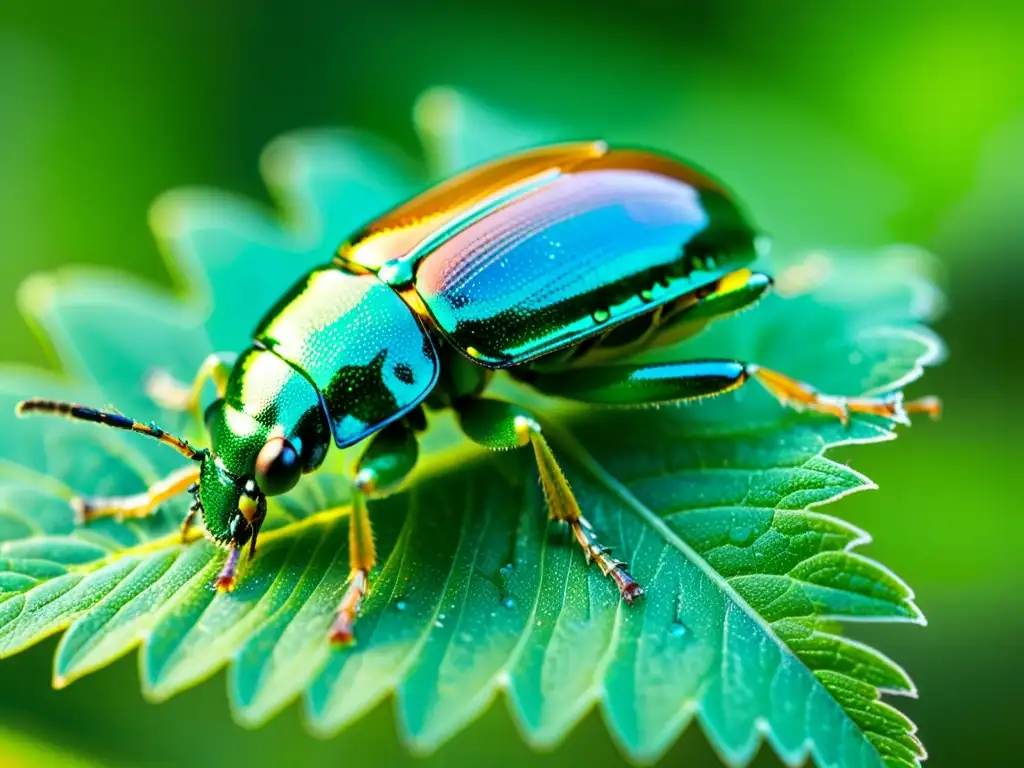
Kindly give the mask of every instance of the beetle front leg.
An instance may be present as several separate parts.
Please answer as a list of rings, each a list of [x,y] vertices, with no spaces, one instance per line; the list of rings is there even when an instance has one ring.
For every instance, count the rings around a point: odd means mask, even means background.
[[[148,396],[159,405],[167,410],[187,412],[192,414],[197,420],[201,421],[200,405],[203,389],[208,381],[213,381],[218,398],[223,398],[226,390],[227,382],[233,365],[226,356],[211,354],[202,363],[191,385],[181,382],[162,369],[155,370],[146,378],[145,389]]]
[[[414,432],[405,423],[396,423],[385,428],[374,436],[355,468],[349,538],[350,578],[338,607],[329,637],[332,643],[347,644],[353,640],[354,625],[369,587],[370,572],[376,564],[376,551],[367,502],[368,498],[380,498],[393,492],[414,468],[418,454],[418,446]]]
[[[676,363],[599,366],[533,375],[525,380],[540,391],[582,402],[615,405],[672,403],[721,394],[739,387],[754,378],[781,403],[797,410],[810,410],[835,417],[848,424],[850,412],[881,416],[902,423],[909,423],[908,413],[927,413],[934,418],[940,413],[940,403],[936,398],[928,397],[904,404],[901,392],[878,397],[844,397],[820,393],[811,386],[778,372],[757,365],[725,360],[704,360]]]
[[[596,562],[604,575],[612,579],[616,585],[623,600],[630,604],[643,594],[643,590],[628,572],[626,564],[613,558],[609,549],[600,544],[590,523],[582,514],[575,497],[536,420],[529,412],[519,407],[505,402],[487,398],[473,398],[458,402],[456,407],[463,432],[473,441],[487,448],[501,450],[524,447],[532,445],[550,518],[568,524],[588,563]]]
[[[84,523],[104,517],[115,517],[118,521],[128,518],[143,518],[153,513],[162,503],[175,496],[187,491],[198,481],[200,471],[198,467],[188,467],[176,471],[155,483],[142,493],[119,497],[76,497],[71,501],[78,523]],[[187,533],[187,526],[195,514],[191,509],[182,526],[182,537]]]

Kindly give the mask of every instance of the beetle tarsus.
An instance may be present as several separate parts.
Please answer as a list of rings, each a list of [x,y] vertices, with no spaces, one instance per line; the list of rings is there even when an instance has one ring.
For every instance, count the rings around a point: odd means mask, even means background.
[[[602,546],[597,540],[592,527],[586,518],[581,517],[570,523],[574,537],[583,550],[587,564],[596,563],[604,576],[611,578],[618,588],[621,597],[627,604],[631,604],[644,593],[643,589],[628,571],[628,564],[612,557],[610,548]]]
[[[341,646],[351,643],[354,638],[354,628],[355,622],[361,610],[362,602],[367,590],[368,580],[368,573],[363,570],[355,570],[352,574],[344,595],[337,610],[335,618],[329,633],[329,639],[332,644]]]
[[[221,593],[227,593],[233,591],[237,583],[237,572],[240,555],[241,550],[237,547],[232,547],[229,551],[229,553],[224,565],[215,582],[215,589]]]
[[[800,411],[808,410],[836,417],[846,426],[849,422],[851,413],[878,416],[903,425],[910,425],[909,413],[926,413],[937,419],[941,406],[937,398],[928,397],[905,404],[902,392],[895,392],[875,397],[845,397],[823,394],[811,386],[778,372],[749,364],[748,373],[754,377],[782,404]]]
[[[941,417],[942,409],[942,404],[940,398],[933,396],[926,396],[903,404],[903,408],[906,414],[917,413],[923,413],[928,415],[933,420],[937,420]]]
[[[633,604],[633,602],[644,594],[644,590],[640,585],[628,572],[624,566],[613,570],[610,575],[616,584],[623,600],[628,604]]]
[[[91,519],[93,507],[86,498],[75,496],[69,502],[73,512],[73,517],[75,525],[84,525]]]

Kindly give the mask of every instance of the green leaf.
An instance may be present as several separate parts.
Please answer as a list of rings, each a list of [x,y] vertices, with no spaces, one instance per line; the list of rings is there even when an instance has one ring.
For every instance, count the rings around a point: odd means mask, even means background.
[[[873,486],[867,478],[824,455],[832,447],[894,439],[893,423],[858,417],[849,425],[784,409],[756,386],[692,406],[637,410],[588,410],[540,397],[500,377],[495,389],[536,407],[583,509],[648,590],[644,600],[629,608],[547,519],[531,456],[523,452],[489,455],[459,439],[449,415],[433,418],[421,465],[404,491],[371,504],[381,562],[350,649],[332,649],[324,639],[347,576],[348,452],[337,452],[290,495],[274,501],[259,553],[232,594],[216,594],[211,585],[225,554],[203,540],[184,545],[176,537],[185,502],[174,500],[148,519],[75,528],[67,501],[76,493],[133,493],[176,466],[174,454],[146,440],[58,420],[17,420],[12,405],[26,395],[57,396],[104,405],[180,430],[188,424],[148,402],[139,383],[153,366],[188,379],[208,352],[241,348],[260,313],[304,270],[323,260],[349,231],[426,183],[411,163],[368,137],[342,132],[306,132],[277,140],[264,155],[264,172],[290,223],[235,197],[200,191],[171,192],[153,207],[155,232],[188,290],[183,300],[106,273],[73,271],[33,280],[22,293],[22,306],[54,346],[71,379],[9,369],[0,379],[0,425],[6,432],[0,468],[0,655],[9,656],[59,631],[54,682],[64,686],[138,647],[146,698],[164,700],[228,667],[228,697],[238,722],[256,727],[299,698],[313,733],[332,735],[393,695],[405,741],[415,752],[430,752],[472,722],[503,691],[525,740],[539,748],[555,746],[592,707],[599,706],[623,752],[639,763],[654,762],[695,717],[726,764],[745,765],[765,738],[788,765],[811,756],[822,766],[917,766],[924,753],[911,722],[879,698],[882,693],[916,695],[905,671],[879,652],[841,635],[840,621],[924,622],[909,586],[859,551],[868,535],[813,508]],[[774,267],[782,293],[674,348],[657,353],[663,358],[736,357],[776,368],[840,394],[893,390],[910,383],[943,354],[939,340],[922,325],[938,308],[925,257],[906,248],[869,257],[816,254]],[[428,94],[416,109],[428,154],[436,165],[464,164],[545,138],[549,131],[508,125],[485,107],[447,89]]]

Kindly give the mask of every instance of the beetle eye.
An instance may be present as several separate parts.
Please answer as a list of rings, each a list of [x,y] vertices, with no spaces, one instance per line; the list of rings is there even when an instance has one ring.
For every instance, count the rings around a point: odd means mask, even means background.
[[[289,441],[281,437],[276,437],[267,441],[260,451],[255,462],[255,476],[261,491],[267,495],[282,494],[292,489],[297,483],[301,474],[301,468],[298,453]]]

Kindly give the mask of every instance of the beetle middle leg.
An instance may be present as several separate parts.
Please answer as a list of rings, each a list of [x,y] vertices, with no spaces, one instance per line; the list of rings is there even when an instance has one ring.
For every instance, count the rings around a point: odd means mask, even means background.
[[[608,549],[600,544],[591,525],[583,515],[568,482],[543,434],[539,423],[528,411],[512,404],[489,398],[465,398],[455,405],[463,432],[473,441],[487,448],[501,450],[533,446],[542,486],[551,519],[565,523],[570,527],[588,562],[596,562],[604,575],[612,579],[626,603],[631,603],[643,594],[643,590],[626,569],[626,564],[613,558]]]
[[[566,370],[561,372],[528,375],[528,382],[540,391],[582,402],[615,405],[671,403],[721,394],[740,387],[752,379],[757,381],[781,403],[797,410],[808,410],[836,417],[846,425],[851,412],[878,416],[909,424],[908,413],[925,413],[937,417],[940,407],[939,400],[929,397],[904,404],[901,393],[875,397],[845,397],[821,393],[811,386],[778,372],[753,364],[727,360],[698,360],[675,363],[598,366]]]
[[[199,421],[201,416],[200,410],[202,391],[208,381],[213,381],[219,399],[224,396],[232,365],[227,357],[212,353],[202,363],[191,385],[179,381],[162,369],[155,370],[146,378],[145,387],[147,395],[159,405],[169,410],[189,412]]]
[[[376,562],[376,551],[367,503],[367,499],[386,496],[398,487],[414,467],[418,454],[418,444],[413,430],[404,421],[387,426],[374,436],[355,467],[349,534],[350,579],[339,605],[330,633],[330,640],[338,645],[352,641],[354,625],[369,587],[369,575]]]

